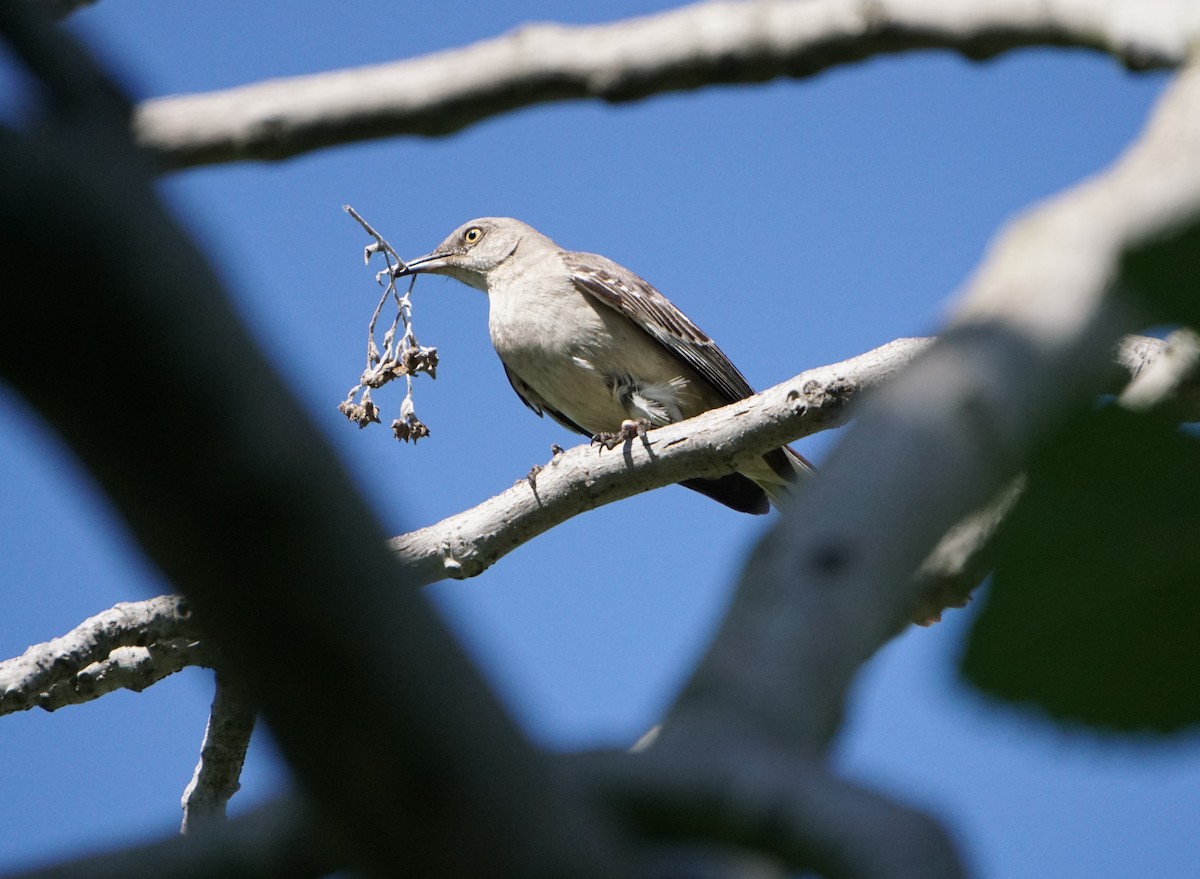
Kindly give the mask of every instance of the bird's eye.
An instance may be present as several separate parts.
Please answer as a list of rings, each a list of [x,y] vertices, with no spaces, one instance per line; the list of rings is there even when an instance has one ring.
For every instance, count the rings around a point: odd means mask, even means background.
[[[468,244],[472,244],[476,243],[481,239],[483,232],[481,228],[477,227],[471,227],[463,234],[464,241]]]

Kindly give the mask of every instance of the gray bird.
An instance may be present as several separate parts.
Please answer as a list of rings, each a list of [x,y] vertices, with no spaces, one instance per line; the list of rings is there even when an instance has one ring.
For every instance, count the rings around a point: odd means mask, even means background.
[[[479,218],[461,225],[432,252],[409,261],[395,276],[429,273],[450,276],[489,295],[489,335],[515,393],[539,416],[546,412],[567,428],[608,443],[636,435],[639,428],[676,422],[753,395],[752,387],[714,342],[653,286],[615,262],[595,254],[568,251],[523,222],[510,218]],[[763,513],[786,497],[789,487],[814,469],[803,457],[783,446],[719,479],[690,479],[681,484],[741,512]]]

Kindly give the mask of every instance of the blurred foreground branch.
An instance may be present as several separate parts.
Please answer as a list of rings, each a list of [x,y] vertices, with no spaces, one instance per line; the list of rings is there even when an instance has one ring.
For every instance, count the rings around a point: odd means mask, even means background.
[[[0,374],[60,433],[103,488],[150,558],[188,599],[197,623],[220,650],[222,668],[260,707],[300,784],[313,796],[317,809],[345,840],[353,863],[367,873],[453,876],[615,875],[614,834],[553,765],[527,742],[441,621],[416,590],[393,588],[398,572],[381,530],[323,438],[242,327],[208,264],[159,203],[143,156],[128,139],[127,105],[114,85],[58,30],[43,26],[23,3],[0,4],[0,33],[39,88],[40,118],[26,131],[0,130],[0,268],[5,278],[5,319],[0,322]],[[72,258],[87,277],[48,272],[29,256],[61,235],[64,216],[73,222]],[[45,395],[45,377],[60,369],[63,350],[88,368],[73,371],[70,408]],[[47,345],[41,328],[55,326],[55,345]],[[181,875],[170,869],[145,869],[140,875]],[[277,390],[260,394],[261,380]]]
[[[768,750],[821,752],[837,728],[847,687],[857,668],[886,641],[917,598],[913,573],[951,526],[992,498],[1017,475],[1035,442],[1103,389],[1111,353],[1121,336],[1143,320],[1141,306],[1153,300],[1142,275],[1178,279],[1185,244],[1200,232],[1200,68],[1185,68],[1163,97],[1142,135],[1110,169],[1021,216],[1001,235],[954,310],[949,326],[926,352],[864,403],[837,449],[751,556],[721,630],[664,724],[663,732],[647,752],[681,750],[702,766],[702,754],[716,755],[723,725],[729,739],[758,738]],[[1122,271],[1136,257],[1154,262],[1155,273]],[[762,668],[787,669],[787,675],[763,676]]]

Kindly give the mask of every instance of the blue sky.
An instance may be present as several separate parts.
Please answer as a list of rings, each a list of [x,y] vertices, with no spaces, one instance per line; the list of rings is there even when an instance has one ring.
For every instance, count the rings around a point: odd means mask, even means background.
[[[1025,207],[1106,166],[1137,131],[1167,78],[1130,74],[1093,52],[1038,50],[975,65],[943,52],[881,58],[809,79],[665,96],[619,107],[577,102],[526,109],[441,140],[395,139],[329,150],[285,162],[197,169],[163,178],[162,194],[219,267],[247,323],[274,360],[280,376],[247,376],[271,395],[281,377],[334,443],[392,534],[431,523],[502,491],[573,436],[532,416],[512,393],[487,340],[484,296],[445,279],[422,278],[414,293],[416,334],[442,353],[438,380],[417,382],[416,409],[434,434],[416,447],[397,444],[382,426],[359,432],[334,409],[357,378],[377,289],[359,257],[365,239],[340,208],[350,202],[405,255],[423,254],[461,222],[482,214],[519,216],[570,248],[603,252],[648,278],[708,331],[758,388],[906,335],[929,334],[1000,226]],[[1200,739],[1106,739],[984,702],[956,682],[951,664],[972,614],[967,610],[901,637],[869,665],[859,680],[836,762],[846,773],[932,811],[952,826],[978,876],[1005,878],[1193,876],[1200,857]],[[553,748],[630,743],[660,715],[716,624],[745,550],[766,525],[674,486],[589,513],[524,546],[478,579],[428,589],[532,737]],[[211,90],[261,79],[393,60],[494,36],[526,20],[601,21],[668,8],[668,3],[603,3],[565,10],[551,3],[469,4],[255,3],[166,4],[149,0],[102,0],[71,23],[140,96]],[[0,718],[0,869],[172,830],[196,756],[212,691],[208,673],[192,669],[139,694],[119,693],[86,706]],[[13,656],[119,601],[168,592],[88,479],[21,401],[0,387],[0,590],[0,656]],[[256,740],[237,808],[269,795],[284,778],[267,742]],[[818,464],[836,434],[800,445]],[[400,407],[398,392],[377,394],[386,419]],[[71,389],[47,383],[46,393],[71,406]]]

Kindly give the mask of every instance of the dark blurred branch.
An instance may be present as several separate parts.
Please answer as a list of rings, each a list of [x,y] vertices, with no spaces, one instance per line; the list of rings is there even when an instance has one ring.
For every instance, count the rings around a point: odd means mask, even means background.
[[[245,814],[195,834],[170,838],[16,874],[5,874],[7,879],[174,879],[318,879],[345,867],[350,859],[337,833],[301,798],[294,795],[256,807]]]
[[[825,879],[962,879],[953,845],[945,831],[928,816],[836,777],[819,756],[765,748],[751,737],[740,741],[726,741],[719,758],[700,763],[682,750],[650,747],[641,753],[607,753],[566,756],[564,760],[592,783],[614,810],[632,820],[642,833],[657,839],[703,839],[723,842],[737,850],[768,854],[791,875],[816,873]]]
[[[0,30],[46,91],[43,123],[24,135],[0,130],[0,272],[5,278],[5,319],[0,322],[0,372],[69,443],[121,512],[142,547],[191,602],[197,622],[221,647],[222,663],[261,707],[297,777],[351,843],[358,864],[369,872],[443,876],[615,875],[607,831],[545,759],[529,746],[439,619],[415,590],[394,588],[398,572],[379,527],[326,444],[241,326],[207,263],[157,202],[150,173],[127,138],[113,87],[56,31],[38,27],[22,4],[0,4]],[[72,272],[53,272],[34,257],[69,231]],[[64,400],[46,396],[46,377],[61,371],[63,350],[78,364]],[[46,345],[46,327],[56,329],[55,345]]]
[[[94,4],[98,0],[13,0],[13,2],[27,2],[32,6],[37,7],[53,18],[58,19],[64,18],[79,10]]]

